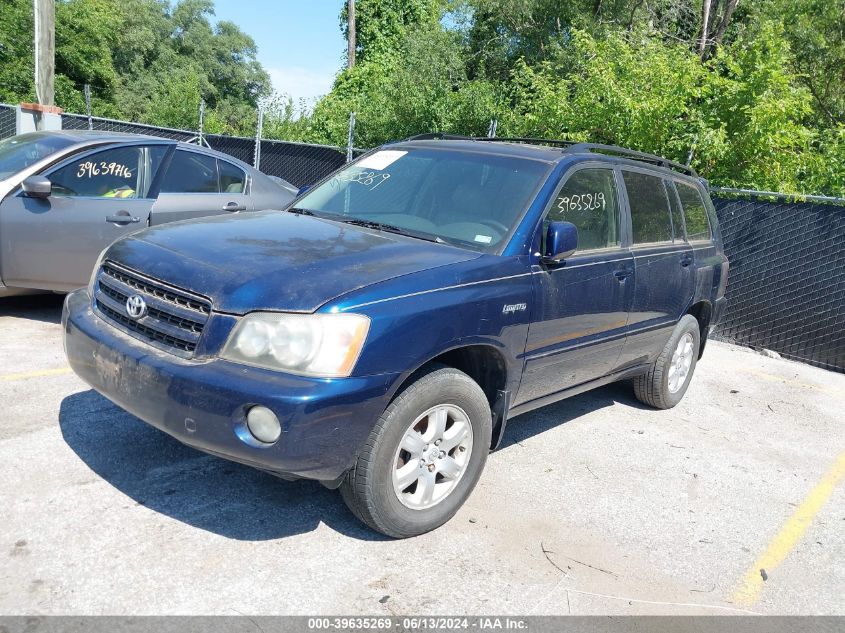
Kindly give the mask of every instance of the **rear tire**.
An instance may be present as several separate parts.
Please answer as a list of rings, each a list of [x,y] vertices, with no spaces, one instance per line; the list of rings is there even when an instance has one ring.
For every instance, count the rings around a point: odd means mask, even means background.
[[[390,537],[405,538],[425,533],[444,524],[455,514],[472,492],[482,472],[490,446],[492,427],[490,405],[481,387],[463,372],[443,365],[433,365],[392,400],[377,422],[352,468],[347,473],[340,487],[341,496],[354,515],[373,529]]]
[[[681,318],[670,338],[648,372],[633,379],[634,392],[638,400],[643,403],[659,409],[668,409],[677,405],[683,397],[689,385],[696,366],[701,342],[699,323],[693,316],[687,314]]]

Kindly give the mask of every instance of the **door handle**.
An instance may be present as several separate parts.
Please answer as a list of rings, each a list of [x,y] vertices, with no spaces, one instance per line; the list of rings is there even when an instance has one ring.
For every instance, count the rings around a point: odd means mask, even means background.
[[[114,215],[106,216],[105,221],[111,223],[122,225],[126,225],[132,223],[140,223],[140,217],[132,216],[125,214],[118,214]]]
[[[246,204],[240,204],[233,201],[226,204],[223,208],[224,211],[231,212],[235,212],[242,211],[246,210]]]
[[[682,267],[686,267],[690,266],[693,262],[693,260],[692,256],[688,255],[683,255],[680,260],[680,263]]]
[[[614,272],[614,275],[620,283],[624,282],[628,277],[632,276],[634,270],[628,269],[621,269]]]

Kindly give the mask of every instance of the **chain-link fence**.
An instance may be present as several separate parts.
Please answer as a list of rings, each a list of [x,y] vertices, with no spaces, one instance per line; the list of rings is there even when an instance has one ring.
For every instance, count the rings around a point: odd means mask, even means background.
[[[142,134],[182,141],[187,141],[197,137],[195,132],[122,121],[98,117],[91,117],[91,128],[95,130],[125,133]],[[89,129],[89,119],[86,115],[70,114],[62,114],[62,129],[83,130]]]
[[[281,178],[298,187],[314,184],[346,163],[346,150],[341,148],[321,145],[314,145],[268,140],[261,140],[261,160],[260,165],[261,171]]]
[[[262,172],[281,178],[298,187],[314,183],[346,163],[346,148],[264,139],[260,146],[260,168]],[[91,117],[91,129],[152,135],[182,141],[199,142],[199,132],[160,127],[96,117]],[[255,138],[206,134],[202,136],[204,143],[211,148],[235,157],[250,165],[254,165],[256,154]],[[64,129],[89,129],[89,119],[86,115],[62,114],[62,125]],[[363,150],[354,150],[356,155]]]
[[[0,104],[0,139],[6,138],[12,136],[16,133],[16,111],[14,107],[6,105]]]
[[[845,373],[845,199],[839,204],[816,202],[792,202],[785,199],[766,199],[756,195],[737,197],[720,192],[714,199],[730,264],[726,313],[713,334],[717,338],[742,345],[773,350],[785,357]]]
[[[347,148],[332,146],[263,139],[259,147],[261,171],[283,179],[298,187],[315,183],[346,163]],[[151,135],[186,142],[199,142],[199,132],[162,127],[98,117],[90,117],[78,114],[62,114],[62,129],[91,129],[105,131]],[[205,134],[201,141],[211,148],[230,155],[251,165],[255,165],[256,151],[256,142],[255,138]],[[0,139],[15,135],[15,107],[0,104]],[[364,150],[355,149],[352,155],[360,155]]]

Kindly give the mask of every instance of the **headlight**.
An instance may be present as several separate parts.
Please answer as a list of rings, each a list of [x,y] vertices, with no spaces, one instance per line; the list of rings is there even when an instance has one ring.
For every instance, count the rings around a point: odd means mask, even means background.
[[[350,375],[361,351],[369,328],[369,318],[363,315],[351,314],[290,314],[258,312],[245,316],[233,330],[221,354],[222,358],[241,363],[306,375],[325,377],[345,377]]]

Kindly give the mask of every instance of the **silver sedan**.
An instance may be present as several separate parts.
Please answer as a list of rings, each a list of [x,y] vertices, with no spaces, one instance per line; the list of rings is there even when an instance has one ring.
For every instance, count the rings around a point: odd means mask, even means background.
[[[86,131],[57,131],[23,134],[0,141],[0,296],[41,290],[64,292],[86,285],[99,253],[116,239],[144,227],[204,216],[284,208],[296,196],[296,188],[285,181],[270,177],[228,155],[191,144],[142,135]]]

